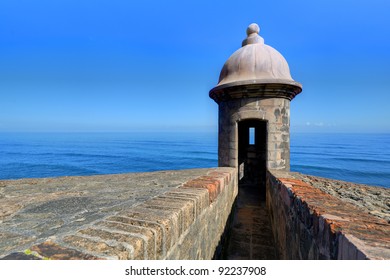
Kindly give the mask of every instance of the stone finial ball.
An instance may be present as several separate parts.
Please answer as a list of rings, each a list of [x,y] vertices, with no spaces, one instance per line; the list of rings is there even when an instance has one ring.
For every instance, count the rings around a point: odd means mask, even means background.
[[[257,33],[257,35],[260,31],[260,27],[257,25],[259,24],[253,23],[249,25],[246,31],[247,35],[249,36],[250,34]]]

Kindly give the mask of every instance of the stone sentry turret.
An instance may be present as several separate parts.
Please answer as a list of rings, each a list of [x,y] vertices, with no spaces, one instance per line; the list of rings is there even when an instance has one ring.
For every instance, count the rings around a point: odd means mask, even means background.
[[[238,167],[240,180],[245,179],[251,181],[264,180],[266,168],[290,171],[290,101],[303,90],[301,84],[293,80],[290,74],[289,66],[283,56],[273,48],[265,44],[263,38],[259,36],[260,27],[254,23],[247,28],[247,37],[242,43],[242,47],[232,54],[224,65],[220,74],[218,85],[210,91],[209,96],[219,104],[219,131],[218,154],[219,166]]]

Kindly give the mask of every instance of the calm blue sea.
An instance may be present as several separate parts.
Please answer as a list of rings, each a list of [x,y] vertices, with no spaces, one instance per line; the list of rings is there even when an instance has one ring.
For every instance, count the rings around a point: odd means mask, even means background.
[[[206,167],[217,167],[217,133],[196,132],[165,133],[8,133],[0,133],[0,179],[14,179],[30,177],[46,177],[80,175],[106,174]],[[390,134],[302,134],[291,135],[291,170],[314,175],[373,185],[390,187]]]
[[[313,175],[360,183],[386,187],[390,187],[390,134],[310,134],[302,133],[291,135],[291,170]]]

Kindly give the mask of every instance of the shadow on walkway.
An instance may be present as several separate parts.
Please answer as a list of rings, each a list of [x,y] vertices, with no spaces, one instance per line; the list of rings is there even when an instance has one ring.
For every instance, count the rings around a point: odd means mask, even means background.
[[[239,189],[236,206],[234,210],[233,224],[230,230],[230,237],[229,237],[227,250],[225,255],[227,259],[236,260],[271,260],[278,259],[276,252],[273,234],[271,226],[270,220],[265,201],[261,199],[259,188],[252,184],[240,184]]]

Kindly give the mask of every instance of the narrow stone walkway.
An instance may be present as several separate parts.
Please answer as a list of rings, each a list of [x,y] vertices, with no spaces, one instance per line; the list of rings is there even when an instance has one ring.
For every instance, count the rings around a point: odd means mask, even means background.
[[[232,260],[269,260],[278,259],[276,253],[275,245],[268,212],[267,210],[265,201],[261,201],[259,189],[252,185],[249,184],[245,185],[240,185],[235,212],[234,211],[233,225],[230,231],[230,237],[228,243],[228,248],[226,254],[226,258]]]

